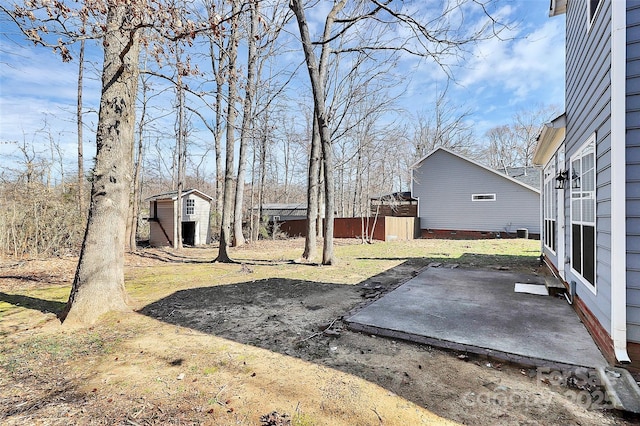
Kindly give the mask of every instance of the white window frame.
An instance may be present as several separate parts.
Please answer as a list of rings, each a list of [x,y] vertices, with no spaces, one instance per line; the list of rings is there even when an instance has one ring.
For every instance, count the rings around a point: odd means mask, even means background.
[[[551,161],[543,171],[544,180],[543,178],[543,244],[551,253],[556,254],[557,235],[558,231],[557,226],[557,196],[555,187],[556,181],[556,169],[555,158]],[[552,231],[553,235],[549,235],[550,231]],[[551,225],[551,229],[547,228]]]
[[[185,211],[186,215],[191,215],[195,214],[195,200],[193,199],[186,199],[185,207]]]
[[[571,256],[570,268],[572,272],[581,283],[593,293],[597,294],[597,231],[596,224],[597,220],[596,183],[597,162],[596,155],[596,135],[594,132],[585,143],[570,158],[569,182],[570,198],[570,226]],[[574,267],[574,225],[581,226],[580,242],[584,245],[584,226],[592,226],[594,231],[593,240],[593,283],[589,282],[583,275],[584,267],[584,254],[581,247],[580,270],[582,271],[578,272]],[[591,200],[593,204],[593,221],[585,221],[583,216],[585,200]],[[574,162],[580,161],[580,170],[578,174],[580,181],[580,188],[573,188],[574,180]],[[585,171],[583,167],[583,161],[589,154],[593,154],[593,168]],[[576,220],[577,213],[574,212],[574,202],[580,202],[580,220]],[[588,172],[592,172],[592,180],[591,185],[585,185],[585,179],[590,176],[585,176]],[[589,187],[593,188],[591,191]]]
[[[497,198],[495,193],[485,193],[481,194],[472,194],[470,199],[474,202],[491,202],[496,201]],[[489,198],[484,198],[487,197]]]
[[[587,26],[587,30],[590,31],[599,13],[602,8],[603,0],[596,0],[597,2],[595,9],[592,9],[592,2],[595,0],[586,0],[585,4],[586,6]]]

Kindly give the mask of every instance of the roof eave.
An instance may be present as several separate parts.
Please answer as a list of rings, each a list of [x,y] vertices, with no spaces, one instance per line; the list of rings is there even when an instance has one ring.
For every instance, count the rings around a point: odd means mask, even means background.
[[[538,143],[534,151],[533,158],[533,164],[537,166],[545,166],[563,142],[565,138],[566,126],[566,116],[564,113],[550,122],[546,123],[542,131],[538,137]]]
[[[564,14],[566,13],[567,4],[567,0],[551,0],[550,5],[549,16],[552,17]]]
[[[549,16],[551,17],[561,15],[567,13],[567,0],[551,0],[551,4],[549,6]]]

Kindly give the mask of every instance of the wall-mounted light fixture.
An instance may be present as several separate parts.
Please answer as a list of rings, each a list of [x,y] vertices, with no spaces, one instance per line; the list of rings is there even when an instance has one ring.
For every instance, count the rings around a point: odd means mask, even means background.
[[[566,183],[568,179],[568,172],[566,171],[560,171],[556,177],[555,180],[555,188],[558,189],[563,189],[566,187]]]
[[[572,182],[572,188],[577,189],[581,188],[581,180],[579,175],[573,169],[571,178]]]

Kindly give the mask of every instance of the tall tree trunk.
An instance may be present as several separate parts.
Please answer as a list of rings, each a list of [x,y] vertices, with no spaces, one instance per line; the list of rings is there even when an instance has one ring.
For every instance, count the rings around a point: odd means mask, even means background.
[[[140,210],[140,205],[141,201],[140,198],[141,176],[142,161],[143,155],[143,140],[140,134],[138,142],[137,155],[134,167],[133,182],[132,204],[130,222],[131,220],[129,235],[129,250],[134,252],[137,248],[137,243],[136,238],[138,226],[138,218]]]
[[[307,194],[308,201],[307,212],[307,235],[305,239],[305,248],[303,254],[303,259],[310,260],[315,256],[317,242],[316,237],[322,237],[323,231],[323,215],[320,214],[323,197],[321,181],[325,168],[322,163],[327,160],[323,153],[324,149],[323,142],[320,132],[322,130],[318,124],[318,110],[316,105],[314,109],[314,118],[311,151],[309,162],[309,170]],[[329,56],[331,52],[329,43],[323,43],[317,71],[318,81],[321,91],[321,101],[324,107],[326,97],[324,88],[327,80]],[[323,40],[328,40],[337,14],[345,7],[346,0],[337,1],[327,16],[323,33]],[[304,20],[304,26],[307,27],[303,7],[299,1],[292,1],[290,5],[301,27],[300,18]],[[331,206],[331,234],[329,243],[333,252],[333,206]],[[327,252],[327,239],[324,239],[323,260]],[[325,214],[324,228],[328,225],[329,217]],[[311,51],[314,64],[316,55]],[[316,95],[314,91],[314,105],[318,102],[315,98]],[[312,65],[307,61],[308,68]],[[308,60],[306,51],[304,57]],[[312,72],[309,68],[310,78]],[[303,38],[303,48],[305,42]]]
[[[260,152],[260,179],[259,190],[258,203],[259,207],[258,212],[258,232],[260,232],[259,229],[262,225],[263,215],[264,195],[266,176],[266,155],[267,151],[268,131],[268,115],[265,119],[265,129],[261,137]]]
[[[77,185],[78,206],[81,218],[85,218],[84,187],[84,168],[83,145],[83,84],[84,60],[85,40],[83,39],[80,44],[79,60],[78,79],[77,113],[77,160],[78,164]]]
[[[324,164],[322,156],[322,152],[320,144],[318,144],[318,148],[320,151],[320,158],[317,178],[318,182],[317,188],[318,192],[317,196],[318,200],[317,211],[317,224],[316,229],[318,238],[323,238],[324,218],[324,205],[325,207],[324,198],[325,194],[324,187]]]
[[[110,4],[107,14],[104,41],[104,60],[102,78],[102,89],[96,137],[97,149],[91,194],[91,202],[83,244],[69,299],[60,317],[65,322],[94,323],[100,315],[110,311],[124,311],[129,309],[124,284],[124,243],[132,167],[130,157],[131,147],[134,142],[135,106],[138,76],[139,40],[137,32],[125,27],[132,10],[128,3]]]
[[[331,137],[326,114],[324,85],[320,75],[307,24],[303,6],[301,0],[291,0],[290,6],[296,17],[301,36],[301,40],[312,88],[314,104],[322,148],[324,162],[325,194],[325,222],[324,226],[323,265],[329,265],[335,263],[333,247],[334,212],[334,192],[333,159]]]
[[[307,213],[306,234],[304,251],[302,256],[304,260],[310,261],[316,256],[317,248],[317,231],[319,188],[320,158],[321,146],[319,134],[317,127],[317,115],[314,110],[313,116],[312,135],[312,139],[309,163],[307,197],[308,201],[307,208]]]
[[[227,249],[232,240],[231,237],[231,227],[233,202],[234,162],[235,138],[235,123],[237,115],[237,111],[235,107],[235,101],[237,94],[237,46],[239,39],[239,34],[238,17],[240,10],[239,0],[232,0],[231,32],[228,44],[228,97],[227,112],[226,135],[226,158],[223,203],[222,222],[218,256],[216,260],[219,262],[231,262]]]
[[[144,147],[143,139],[144,129],[146,122],[147,92],[148,88],[146,82],[142,81],[142,93],[140,117],[138,123],[138,127],[137,136],[138,134],[137,152],[134,161],[134,169],[131,201],[129,219],[129,225],[127,231],[128,247],[129,251],[134,251],[138,248],[136,238],[138,226],[138,219],[140,208],[141,198],[140,200],[141,175]]]
[[[243,108],[243,117],[241,127],[239,159],[238,173],[236,187],[234,226],[234,246],[242,246],[245,242],[243,231],[244,183],[245,181],[247,156],[246,152],[253,121],[253,115],[252,110],[256,87],[255,75],[256,67],[257,40],[259,12],[259,1],[253,1],[250,7],[250,28],[248,39],[247,78]]]
[[[182,233],[183,203],[182,197],[184,177],[185,167],[184,169],[186,148],[184,122],[184,95],[182,83],[182,72],[179,59],[177,62],[177,95],[178,99],[177,136],[177,191],[175,207],[175,228],[173,245],[174,249],[183,249]]]
[[[256,228],[255,213],[254,211],[255,199],[256,163],[257,152],[256,147],[256,137],[251,140],[253,141],[252,156],[251,179],[250,202],[250,210],[249,222],[250,230],[249,228],[250,241],[254,242],[257,241]]]
[[[215,117],[214,138],[214,146],[216,170],[215,191],[215,213],[214,217],[215,221],[213,225],[217,228],[221,227],[223,201],[224,181],[224,174],[222,156],[222,146],[221,142],[224,128],[222,124],[223,116],[224,94],[223,95],[224,77],[223,72],[225,56],[221,54],[216,55],[216,45],[213,39],[210,39],[210,55],[212,63],[212,69],[215,75],[216,91]],[[215,9],[210,9],[211,14],[210,19],[215,19]],[[220,48],[217,51],[222,52]]]

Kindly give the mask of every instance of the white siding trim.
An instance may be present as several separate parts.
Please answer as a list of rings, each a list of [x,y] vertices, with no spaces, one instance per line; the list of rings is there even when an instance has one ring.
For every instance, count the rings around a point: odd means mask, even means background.
[[[472,194],[471,199],[474,202],[492,202],[496,201],[497,198],[495,193],[480,193],[476,194]]]
[[[611,6],[611,119],[611,276],[611,335],[617,360],[626,363],[631,362],[627,353],[626,276],[626,169],[626,69],[626,1],[614,1]]]
[[[557,242],[557,264],[556,266],[560,276],[563,280],[565,279],[566,237],[565,231],[566,223],[565,196],[565,190],[563,189],[557,192]],[[557,152],[557,164],[559,169],[563,170],[567,170],[565,156],[565,146],[563,142]]]
[[[597,233],[597,178],[596,174],[597,170],[597,138],[595,133],[593,133],[570,158],[569,165],[570,192],[569,197],[569,221],[571,228],[570,234],[571,254],[571,271],[582,285],[597,296],[598,281],[597,283]],[[583,154],[590,145],[592,145],[593,155],[593,194],[591,199],[593,200],[593,221],[583,221],[584,206],[582,205],[583,195],[582,187],[578,192],[581,194],[578,199],[580,203],[580,220],[574,220],[574,212],[573,208],[574,202],[572,183],[573,165],[574,161],[580,161],[580,178],[584,186],[584,172],[582,160],[586,155]],[[574,235],[573,224],[592,226],[594,230],[593,262],[594,270],[593,284],[584,277],[584,253],[581,246],[581,265],[579,273],[574,267],[575,259],[573,255],[574,247]],[[584,243],[583,233],[581,234],[580,241],[582,247]]]
[[[595,9],[592,14],[591,9],[591,0],[587,0],[585,3],[587,11],[586,13],[587,17],[587,31],[590,32],[592,27],[596,20],[604,2],[603,0],[598,0],[598,4],[596,5],[596,9]]]

